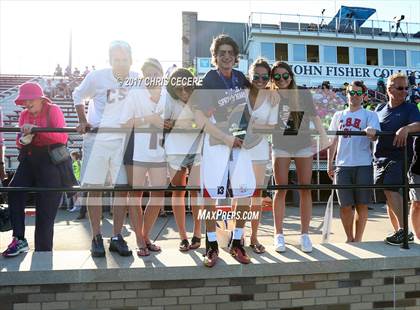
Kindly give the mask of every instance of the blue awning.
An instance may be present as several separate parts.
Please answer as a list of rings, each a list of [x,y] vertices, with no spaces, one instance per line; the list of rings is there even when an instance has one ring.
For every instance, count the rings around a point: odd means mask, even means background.
[[[349,29],[354,30],[354,21],[356,25],[356,28],[360,28],[365,21],[372,15],[377,11],[371,8],[357,7],[352,7],[342,6],[337,13],[328,25],[328,28],[336,29],[335,28],[337,24],[338,29],[343,31]]]

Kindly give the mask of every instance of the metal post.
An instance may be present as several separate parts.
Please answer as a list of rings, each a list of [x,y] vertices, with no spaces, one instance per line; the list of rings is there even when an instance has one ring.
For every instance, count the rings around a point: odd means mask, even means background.
[[[389,32],[389,38],[391,41],[392,37],[392,34],[391,33],[392,29],[391,22],[388,22],[389,29],[388,34]]]
[[[301,31],[301,17],[298,13],[298,32],[300,35]]]
[[[317,183],[320,184],[320,158],[319,154],[320,150],[320,136],[317,136],[317,169]],[[319,203],[320,201],[320,189],[318,189],[317,192],[317,199]]]
[[[408,167],[408,160],[407,147],[407,143],[404,147],[404,151],[403,172],[403,185],[404,183],[403,192],[403,220],[404,238],[403,243],[401,247],[404,249],[409,249],[408,242],[408,213],[409,191],[409,187],[407,175]]]
[[[371,25],[372,29],[372,40],[374,37],[374,21],[373,20],[371,21],[372,27]]]

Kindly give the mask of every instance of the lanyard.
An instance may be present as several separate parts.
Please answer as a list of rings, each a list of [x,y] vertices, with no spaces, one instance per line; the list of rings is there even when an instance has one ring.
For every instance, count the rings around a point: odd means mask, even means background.
[[[217,72],[219,76],[224,84],[226,89],[229,90],[229,88],[232,92],[236,87],[239,87],[239,82],[236,76],[235,71],[232,70],[231,84],[230,86],[227,80],[219,70],[217,70]]]

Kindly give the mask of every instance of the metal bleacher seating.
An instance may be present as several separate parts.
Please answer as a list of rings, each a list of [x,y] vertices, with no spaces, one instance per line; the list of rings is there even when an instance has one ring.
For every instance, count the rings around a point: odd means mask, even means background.
[[[28,81],[35,81],[44,86],[45,84],[45,78],[37,76],[0,75],[0,102],[2,110],[4,127],[17,127],[19,115],[21,108],[15,105],[14,101],[17,95],[19,85]],[[4,133],[4,144],[6,147],[5,158],[6,170],[15,170],[18,164],[17,160],[18,150],[16,146],[16,133]],[[78,121],[77,114],[74,107],[72,99],[56,97],[55,98],[51,98],[53,102],[61,107],[66,121],[67,127],[76,127]],[[68,146],[70,150],[74,149],[79,150],[82,146],[82,136],[70,133],[69,138]]]

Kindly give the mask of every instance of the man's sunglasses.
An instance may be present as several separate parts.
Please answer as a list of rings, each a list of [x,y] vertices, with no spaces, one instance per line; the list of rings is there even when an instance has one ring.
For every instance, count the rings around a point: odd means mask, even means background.
[[[273,75],[273,79],[277,81],[281,80],[283,78],[284,80],[288,80],[290,78],[290,74],[289,73],[285,73],[281,74],[277,73]]]
[[[264,81],[268,81],[269,79],[269,75],[267,74],[254,74],[253,77],[253,81],[257,81],[261,79]]]
[[[350,96],[352,96],[352,97],[356,95],[357,94],[358,96],[362,96],[363,95],[363,91],[361,90],[356,91],[352,90],[349,91]]]
[[[409,90],[409,87],[394,87],[395,89],[400,91],[404,90],[408,91],[406,90]]]

